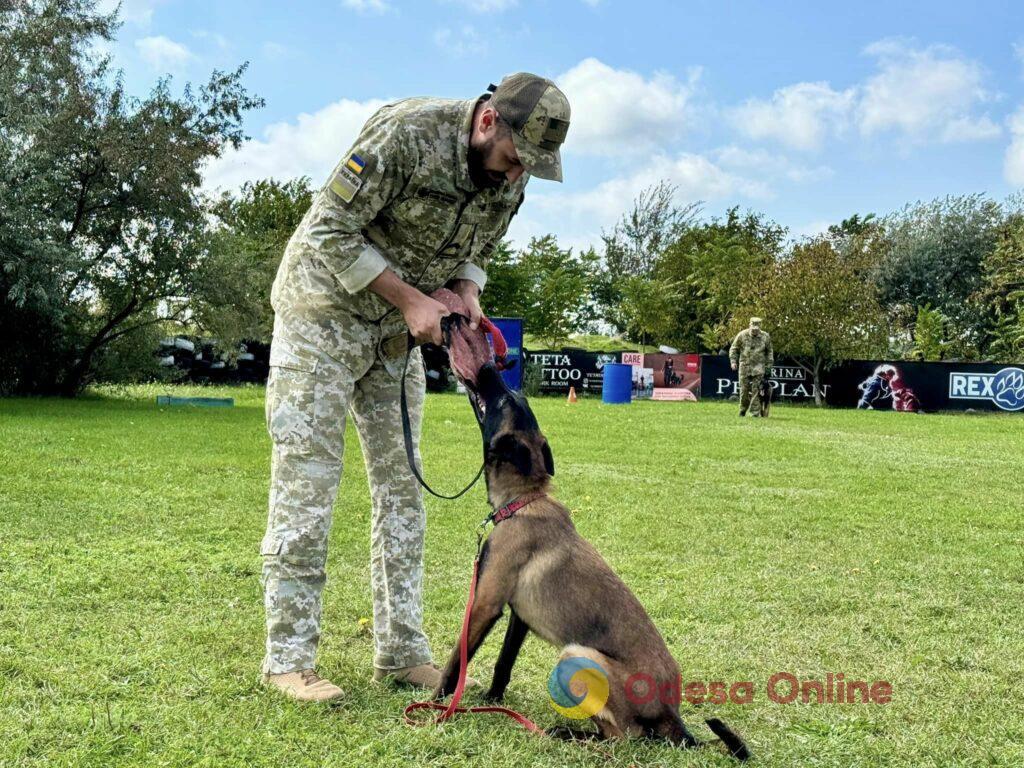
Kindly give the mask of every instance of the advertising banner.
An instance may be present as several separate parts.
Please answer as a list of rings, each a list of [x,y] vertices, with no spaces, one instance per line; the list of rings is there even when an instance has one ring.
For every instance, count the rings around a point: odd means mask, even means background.
[[[1024,367],[1012,365],[938,362],[868,361],[846,361],[827,373],[831,388],[828,403],[841,406],[902,411],[973,410],[1016,412],[1024,411]]]
[[[843,361],[822,374],[822,393],[826,403],[833,406],[906,412],[974,409],[990,411],[1024,412],[1024,366],[980,363],[882,361]],[[793,402],[812,401],[814,396],[812,378],[808,371],[793,361],[783,361],[773,367],[772,382],[775,401]],[[727,356],[701,355],[702,384],[701,393],[704,398],[723,399],[738,395],[737,373],[732,371]]]
[[[813,378],[808,371],[793,361],[781,360],[772,369],[773,402],[786,401],[793,402],[814,401]],[[700,355],[701,393],[702,398],[723,399],[738,396],[738,372],[731,370],[729,359],[726,355]],[[829,402],[830,380],[823,379],[822,388],[826,401]]]
[[[507,357],[516,361],[515,366],[508,370],[502,371],[502,377],[507,385],[514,390],[521,390],[523,377],[524,362],[522,354],[523,334],[523,320],[519,318],[490,318],[491,322],[498,328],[505,340],[508,348]]]
[[[600,395],[603,376],[602,371],[604,364],[608,362],[619,362],[620,353],[597,353],[578,350],[542,350],[538,351],[528,350],[526,355],[531,365],[537,366],[540,370],[540,392],[567,394],[570,387],[574,387],[578,395],[589,393]]]
[[[653,372],[653,387],[652,398],[658,400],[697,400],[700,394],[701,382],[701,372],[700,357],[695,354],[673,354],[655,353],[644,355],[644,366]]]

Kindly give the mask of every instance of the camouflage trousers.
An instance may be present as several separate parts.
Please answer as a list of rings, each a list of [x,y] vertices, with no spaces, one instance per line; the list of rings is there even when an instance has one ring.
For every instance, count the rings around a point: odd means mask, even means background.
[[[403,345],[385,345],[389,331],[401,333],[402,325],[383,328],[354,317],[344,323],[335,318],[318,325],[279,316],[275,320],[266,403],[266,418],[273,445],[267,531],[261,545],[267,633],[264,673],[281,673],[314,667],[319,638],[322,601],[333,508],[342,473],[346,419],[351,412],[360,439],[371,490],[370,577],[373,598],[374,666],[396,668],[429,662],[432,656],[422,628],[422,582],[425,511],[418,485],[407,464],[400,418],[400,372],[406,355]],[[409,407],[417,453],[425,385],[421,354],[415,350],[409,364]]]
[[[760,389],[764,373],[748,373],[741,370],[739,376],[740,402],[740,415],[745,415],[749,409],[751,416],[762,416],[760,393]]]

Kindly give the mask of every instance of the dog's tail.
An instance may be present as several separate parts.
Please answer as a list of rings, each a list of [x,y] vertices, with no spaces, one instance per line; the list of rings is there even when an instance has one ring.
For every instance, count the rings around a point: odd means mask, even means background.
[[[705,742],[697,740],[690,732],[676,709],[667,707],[668,717],[661,721],[660,734],[674,744],[688,748],[708,745],[713,742]],[[752,756],[749,748],[739,735],[720,719],[716,718],[710,718],[705,721],[710,729],[726,747],[731,756],[741,761],[749,760]]]
[[[750,759],[752,755],[748,747],[741,737],[732,730],[725,722],[718,718],[708,718],[705,722],[713,733],[718,737],[727,748],[732,756],[742,761],[746,761]]]

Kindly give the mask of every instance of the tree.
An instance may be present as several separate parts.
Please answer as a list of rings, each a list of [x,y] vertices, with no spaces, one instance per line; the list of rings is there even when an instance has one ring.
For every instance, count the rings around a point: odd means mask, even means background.
[[[507,241],[501,241],[490,256],[486,267],[487,279],[486,287],[481,297],[481,306],[485,314],[497,316],[526,317],[531,303],[530,291],[533,279],[527,274],[519,254],[511,246]]]
[[[245,183],[237,195],[225,193],[209,207],[213,223],[208,253],[194,281],[194,292],[191,298],[192,319],[203,334],[216,337],[225,348],[243,340],[269,341],[272,334],[273,312],[270,303],[270,290],[287,243],[311,204],[313,192],[306,177],[282,183],[271,179]]]
[[[983,286],[974,299],[988,311],[993,319],[987,334],[989,343],[988,354],[995,359],[1006,362],[1019,362],[1024,360],[1024,214],[1014,212],[1001,228],[996,246],[983,262]]]
[[[676,187],[664,180],[640,192],[630,210],[624,213],[611,232],[602,233],[604,269],[598,271],[592,283],[591,296],[592,303],[604,321],[628,337],[632,337],[636,329],[630,329],[622,310],[623,288],[629,278],[653,279],[658,259],[700,212],[700,204],[694,202],[681,207],[675,203]]]
[[[526,330],[552,344],[564,343],[571,334],[585,330],[590,320],[587,302],[591,278],[597,267],[597,258],[593,251],[586,252],[581,256],[574,256],[571,249],[560,249],[554,234],[532,239],[526,249],[522,250],[517,257],[519,291],[518,295]]]
[[[738,312],[734,313],[728,329],[732,334],[742,329],[751,315],[761,315],[771,335],[776,353],[793,357],[812,377],[816,403],[822,405],[821,374],[830,363],[846,358],[879,355],[885,348],[887,333],[884,312],[876,297],[875,288],[870,279],[870,263],[864,258],[843,257],[832,245],[827,236],[795,245],[787,256],[767,265],[758,278],[743,288]]]
[[[681,300],[682,295],[677,284],[665,280],[628,276],[621,282],[622,298],[620,305],[620,312],[633,337],[638,334],[641,345],[648,339],[666,339],[674,328],[675,310]]]
[[[914,343],[912,354],[915,359],[926,361],[937,361],[942,360],[949,345],[945,338],[945,329],[947,320],[943,314],[928,305],[919,308],[913,331],[913,339]]]
[[[107,346],[166,320],[160,310],[176,299],[189,296],[206,250],[206,215],[199,189],[203,165],[229,145],[238,147],[244,138],[241,114],[263,104],[240,85],[244,66],[231,73],[214,72],[205,87],[173,96],[169,80],[160,80],[146,99],[130,98],[118,77],[110,76],[108,60],[95,56],[96,41],[112,41],[116,18],[95,12],[95,0],[29,0],[0,6],[0,316],[5,320],[5,340],[19,361],[5,369],[0,388],[15,391],[74,395],[91,380],[98,354]]]
[[[945,198],[909,206],[883,220],[890,251],[878,266],[877,281],[881,301],[890,313],[896,327],[910,328],[919,306],[930,305],[948,318],[953,352],[960,357],[976,356],[983,347],[988,319],[983,307],[969,299],[981,288],[983,280],[982,263],[995,246],[1003,216],[1000,205],[980,195]]]
[[[674,329],[669,335],[669,343],[695,350],[720,348],[729,342],[728,326],[745,286],[758,279],[764,269],[781,255],[786,229],[759,214],[748,212],[741,216],[737,207],[727,210],[725,220],[714,218],[706,222],[690,222],[662,254],[656,267],[657,276],[681,286],[682,296],[673,309]]]

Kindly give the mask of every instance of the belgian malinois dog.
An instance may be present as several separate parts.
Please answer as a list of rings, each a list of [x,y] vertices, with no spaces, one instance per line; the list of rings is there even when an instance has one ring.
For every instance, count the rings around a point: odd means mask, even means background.
[[[769,414],[771,406],[773,392],[772,381],[769,375],[766,374],[762,379],[757,396],[760,400],[761,410],[761,416],[767,418]]]
[[[555,470],[551,450],[524,396],[508,389],[492,364],[481,369],[474,392],[482,409],[486,484],[497,522],[482,550],[477,589],[468,627],[468,655],[471,659],[508,604],[511,615],[487,699],[497,702],[503,698],[515,660],[529,631],[563,650],[559,660],[581,657],[597,664],[607,677],[608,697],[603,707],[592,715],[599,731],[595,734],[560,728],[548,732],[564,738],[620,738],[630,736],[660,738],[684,747],[700,746],[679,716],[679,699],[664,701],[643,688],[651,682],[659,689],[679,683],[679,668],[643,606],[592,546],[576,532],[567,508],[550,496],[550,480]],[[751,755],[745,743],[722,720],[710,719],[706,723],[734,757],[745,760]],[[433,698],[440,700],[454,692],[460,672],[459,646],[457,642]]]

